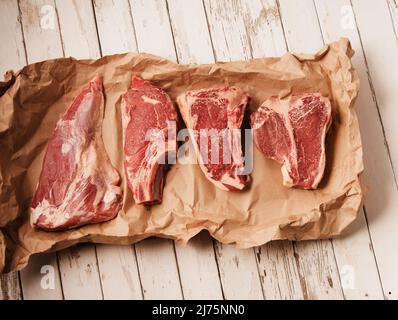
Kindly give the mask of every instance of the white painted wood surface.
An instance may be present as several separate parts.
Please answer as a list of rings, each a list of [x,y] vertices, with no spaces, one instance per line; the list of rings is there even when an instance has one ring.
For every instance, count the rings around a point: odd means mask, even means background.
[[[391,175],[391,170],[380,172],[376,160],[373,168],[376,175],[371,177],[379,180],[376,188],[372,188],[369,192],[374,192],[373,198],[379,196],[379,200],[366,205],[370,232],[372,236],[372,240],[385,297],[389,299],[398,299],[398,281],[397,276],[398,254],[390,249],[392,244],[398,243],[398,235],[396,231],[398,226],[398,205],[396,172],[398,167],[398,151],[397,128],[393,120],[397,118],[396,106],[398,78],[398,66],[396,62],[398,51],[397,40],[394,34],[392,21],[388,17],[389,11],[386,3],[377,4],[371,1],[364,2],[358,1],[352,1],[354,11],[358,29],[360,30],[360,37],[368,69],[369,77],[373,90],[375,102],[383,123],[385,143],[388,147],[395,176]],[[377,22],[377,31],[369,26],[369,21]],[[391,39],[392,43],[385,49],[385,44]],[[396,191],[392,193],[394,181]],[[374,50],[377,48],[383,48],[383,50]]]
[[[26,52],[27,62],[31,63],[47,59],[63,56],[63,51],[60,38],[54,3],[53,1],[46,1],[42,0],[34,1],[21,0],[19,3],[20,17]],[[41,285],[42,275],[40,272],[42,266],[49,265],[55,270],[54,274],[57,278],[55,283],[59,284],[59,267],[57,261],[57,255],[53,253],[46,256],[41,255],[32,258],[32,264],[21,272],[21,279],[30,279],[22,285],[22,289],[27,289],[26,297],[33,299],[60,299],[62,296],[61,286],[57,285],[54,290],[43,289]],[[53,21],[43,20],[46,24],[46,29],[41,27],[41,15],[44,13],[52,17]]]
[[[134,51],[145,50],[147,44],[146,39],[156,34],[156,30],[163,27],[157,27],[157,21],[165,21],[165,19],[150,19],[144,23],[142,28],[136,31],[132,19],[133,14],[137,15],[137,23],[143,18],[145,18],[145,11],[148,17],[149,12],[144,10],[146,7],[139,7],[139,1],[118,1],[117,4],[112,1],[94,1],[95,10],[97,17],[97,23],[101,48],[103,53],[110,54],[127,51]],[[157,285],[165,290],[154,291],[152,281],[141,281],[142,293],[140,298],[169,298],[168,288],[173,288],[174,295],[179,289],[179,278],[175,276],[178,272],[177,265],[175,262],[170,264],[170,259],[169,255],[174,252],[173,244],[170,240],[160,239],[155,243],[150,240],[142,242],[133,246],[138,265],[147,268],[144,266],[155,267],[158,265],[162,265],[165,271],[162,277],[158,278]],[[156,50],[162,52],[163,48],[162,43],[156,42],[152,46],[152,53],[157,54]],[[101,270],[115,277],[113,273],[114,269],[110,264],[106,271],[100,266]],[[122,273],[117,279],[121,282],[128,282],[131,280]],[[154,257],[151,255],[151,251],[157,254],[158,264],[155,266],[151,266]],[[137,298],[137,296],[131,296],[128,291],[124,293],[123,298]],[[104,295],[111,294],[108,290],[104,290]],[[134,264],[133,263],[130,257],[130,264]],[[121,297],[122,292],[119,292],[119,297]],[[150,1],[147,1],[147,5],[150,5]],[[162,14],[160,10],[155,12]],[[149,274],[150,269],[146,270]],[[102,259],[106,259],[105,255]]]
[[[372,98],[372,90],[368,80],[367,69],[350,1],[346,0],[329,1],[325,0],[316,0],[315,3],[323,36],[325,42],[330,42],[336,40],[342,36],[348,37],[353,48],[356,52],[352,61],[357,70],[361,83],[361,87],[357,103],[357,107],[364,150],[364,164],[366,169],[364,173],[364,182],[370,189],[377,190],[388,188],[388,194],[397,192],[394,184],[386,176],[392,177],[392,172],[388,156],[384,144],[384,138],[380,121],[371,121],[367,119],[378,119],[377,108]],[[382,299],[383,295],[371,240],[369,236],[365,214],[362,210],[359,217],[341,238],[335,239],[333,241],[337,262],[339,266],[344,292],[346,299]],[[364,201],[368,214],[383,201],[377,193],[369,192]]]
[[[217,57],[218,48],[216,39],[211,40],[209,30],[212,26],[207,19],[203,2],[198,0],[189,2],[181,0],[174,0],[169,2],[170,17],[173,28],[174,39],[180,63],[210,63],[215,61],[215,54]],[[223,245],[219,243],[215,243],[215,250],[222,283],[224,298],[229,299],[262,299],[263,296],[257,268],[253,250],[239,250],[233,247]],[[214,264],[212,241],[207,240],[201,247],[203,251],[203,255],[209,258],[208,269]],[[181,251],[178,256],[180,261],[193,255],[183,257]],[[230,56],[224,56],[219,60],[230,60]],[[192,270],[187,269],[187,278],[192,274]],[[211,287],[203,292],[205,297]],[[205,276],[208,271],[204,268],[202,272]],[[197,34],[202,36],[192,37],[191,34]],[[234,49],[234,54],[240,54]],[[184,250],[189,251],[189,247]],[[191,23],[194,19],[195,23]]]
[[[103,293],[103,298],[107,300],[126,300],[130,299],[137,300],[142,300],[143,296],[142,289],[134,246],[129,246],[103,245],[101,244],[96,246],[100,276]]]
[[[287,49],[302,52],[315,52],[324,44],[344,36],[349,37],[356,52],[353,61],[362,83],[357,106],[363,140],[365,165],[364,182],[369,190],[358,220],[339,239],[293,243],[280,241],[244,251],[212,241],[206,233],[202,233],[186,246],[175,245],[171,240],[149,239],[133,246],[83,245],[52,254],[33,257],[28,267],[19,273],[0,276],[0,299],[163,299],[182,298],[235,299],[398,299],[398,255],[391,244],[398,243],[398,190],[395,175],[398,163],[398,143],[394,121],[398,115],[395,107],[398,69],[395,62],[398,51],[397,25],[398,13],[396,0],[365,1],[351,0],[304,0],[299,2],[291,0],[206,0],[202,1],[164,0],[2,0],[0,4],[0,23],[2,45],[0,49],[0,71],[21,68],[24,64],[65,55],[80,58],[95,58],[101,55],[130,51],[150,52],[182,63],[208,63],[217,60],[247,59],[254,57],[282,55]],[[42,289],[43,265],[54,267],[54,289]],[[54,18],[53,25],[48,18],[52,14]]]

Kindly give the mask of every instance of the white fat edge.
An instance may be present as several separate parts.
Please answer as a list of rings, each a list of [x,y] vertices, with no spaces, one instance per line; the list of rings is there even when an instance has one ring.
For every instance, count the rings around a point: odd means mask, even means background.
[[[39,206],[34,209],[33,208],[31,220],[35,225],[37,223],[40,217],[44,217],[42,224],[46,225],[50,225],[54,227],[57,227],[62,225],[68,220],[70,216],[69,212],[65,212],[62,208],[58,207],[58,208],[50,204],[47,199],[43,199],[39,205]]]
[[[291,151],[290,155],[293,160],[298,167],[297,151],[296,140],[295,142],[293,131],[294,131],[290,121],[289,114],[288,114],[290,107],[290,99],[279,99],[274,101],[273,105],[271,101],[271,109],[277,112],[282,114],[285,122],[291,143]],[[289,173],[291,170],[290,164],[287,158],[285,158],[281,168],[283,180],[283,186],[293,187],[293,180]],[[275,101],[280,102],[275,105]]]
[[[255,119],[254,122],[251,127],[253,131],[258,129],[262,127],[265,123],[266,119],[267,116],[265,115],[269,112],[266,108],[265,110],[266,105],[264,104],[262,104],[258,109],[255,114],[254,119]],[[261,118],[259,117],[262,116]]]
[[[131,121],[130,113],[129,113],[127,109],[128,109],[127,102],[124,96],[122,98],[121,106],[122,124],[122,140],[123,148],[124,148],[126,137],[126,132],[128,125]]]
[[[64,142],[61,147],[61,149],[62,155],[66,155],[72,148],[72,145],[70,143],[66,142]]]
[[[101,156],[101,150],[99,150],[99,146],[95,143],[89,145],[89,146],[83,154],[82,161],[81,163],[84,164],[79,171],[81,179],[88,179],[90,182],[90,178],[97,175],[100,175],[104,182],[103,184],[95,184],[96,188],[96,194],[95,198],[93,202],[93,207],[96,207],[103,200],[107,209],[111,203],[108,200],[111,198],[116,201],[116,194],[112,195],[113,191],[111,187],[112,186],[111,181],[107,181],[106,177],[103,172],[99,170],[98,165],[102,161],[104,166],[105,163],[110,164],[108,170],[114,170],[110,163],[108,163],[109,159],[103,159],[105,158],[99,159]],[[103,149],[102,152],[106,152]],[[105,199],[106,196],[107,202]]]
[[[328,111],[328,122],[325,126],[322,134],[321,141],[321,157],[319,163],[318,169],[318,173],[314,178],[311,188],[316,189],[318,186],[324,175],[324,172],[326,164],[326,135],[330,127],[332,121],[331,112],[331,105],[329,99],[324,98],[326,97],[321,96],[321,98],[327,107]]]
[[[188,131],[189,135],[189,138],[194,149],[194,153],[200,165],[203,161],[200,152],[199,147],[196,140],[194,131],[194,127],[196,126],[198,116],[190,116],[190,108],[196,99],[189,95],[185,94],[182,94],[177,97],[177,103],[179,107],[182,117],[185,123],[187,128],[191,130]],[[201,165],[202,171],[205,166]]]
[[[287,161],[286,159],[281,168],[281,169],[283,180],[283,185],[287,187],[292,187],[294,186],[293,181],[289,173],[290,169],[290,167]]]
[[[117,200],[117,195],[120,195],[119,188],[116,190],[115,189],[116,186],[111,186],[109,187],[108,187],[102,199],[104,203],[104,206],[105,210],[109,209],[113,203]]]
[[[230,144],[230,148],[232,152],[232,161],[240,167],[243,167],[244,162],[243,155],[241,139],[241,133],[240,129],[236,129],[234,128],[228,131],[229,135],[228,143]]]
[[[145,95],[144,96],[143,94],[142,99],[145,103],[149,103],[154,105],[160,103],[160,101],[156,99],[151,98]]]
[[[224,186],[227,185],[228,185],[233,187],[239,190],[241,190],[246,186],[242,183],[241,183],[239,179],[236,179],[232,177],[227,173],[226,173],[221,177],[220,182],[220,183],[226,185],[223,185],[224,189],[230,190]]]

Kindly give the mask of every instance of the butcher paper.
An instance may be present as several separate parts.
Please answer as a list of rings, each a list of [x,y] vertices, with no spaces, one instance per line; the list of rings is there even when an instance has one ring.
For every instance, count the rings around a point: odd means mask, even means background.
[[[278,58],[264,58],[247,61],[226,62],[204,65],[179,65],[157,56],[131,53],[112,55],[95,60],[55,59],[32,64],[15,73],[6,73],[6,81],[0,84],[0,273],[23,268],[32,254],[58,250],[83,242],[130,244],[151,236],[163,237],[185,242],[204,229],[221,243],[233,243],[242,248],[257,246],[276,239],[300,240],[326,238],[337,235],[356,218],[362,199],[362,194],[358,175],[363,171],[362,150],[358,122],[353,106],[359,90],[359,80],[350,60],[353,53],[347,38],[326,46],[314,55],[287,54]],[[256,110],[261,102],[273,95],[283,97],[295,92],[320,92],[331,99],[333,123],[327,136],[327,155],[325,175],[318,190],[310,191],[284,187],[282,183],[281,165],[267,159],[254,148],[252,182],[249,189],[239,192],[228,192],[219,189],[209,182],[196,164],[177,164],[172,166],[167,176],[162,204],[149,207],[135,204],[126,183],[122,161],[121,95],[127,91],[133,73],[162,86],[174,101],[179,94],[187,90],[227,84],[237,86],[248,92],[251,98],[249,112]],[[103,125],[103,139],[111,161],[122,177],[123,207],[116,219],[104,223],[89,225],[68,231],[50,232],[34,230],[29,224],[29,208],[31,199],[37,185],[47,142],[57,122],[74,99],[97,73],[103,76],[105,92],[105,113]]]

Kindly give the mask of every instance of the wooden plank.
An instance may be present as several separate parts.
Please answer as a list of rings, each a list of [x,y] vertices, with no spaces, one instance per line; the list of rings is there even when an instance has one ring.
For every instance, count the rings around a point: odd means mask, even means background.
[[[211,239],[203,235],[199,237],[191,240],[187,246],[179,245],[175,245],[175,249],[178,267],[184,298],[189,299],[201,299],[205,298],[212,299],[222,298],[221,289]],[[140,52],[144,51],[162,56],[174,61],[177,60],[166,2],[162,1],[134,0],[136,1],[130,1],[132,10],[133,19],[137,36],[137,42]],[[136,245],[137,253],[151,250],[145,242]]]
[[[329,1],[325,0],[316,0],[315,2],[320,24],[325,42],[330,42],[338,39],[342,36],[348,37],[355,52],[352,60],[361,82],[361,88],[357,102],[357,110],[361,132],[364,151],[364,161],[365,171],[363,175],[365,182],[371,190],[381,190],[387,187],[391,188],[389,194],[396,194],[395,186],[392,178],[393,176],[388,154],[384,144],[384,138],[381,124],[378,120],[377,107],[373,101],[371,88],[366,71],[366,65],[350,2],[346,0]],[[333,240],[334,248],[340,271],[345,269],[347,273],[341,272],[342,285],[346,299],[383,299],[383,294],[373,251],[372,243],[369,238],[367,224],[362,210],[360,216],[347,231],[344,236]],[[363,199],[369,215],[372,207],[383,202],[378,193],[371,192]],[[385,176],[391,176],[386,184]],[[350,269],[354,273],[350,276]]]
[[[174,296],[181,296],[181,291],[177,265],[175,259],[173,244],[170,240],[160,239],[154,240],[145,240],[139,243],[134,246],[137,256],[132,256],[133,259],[137,259],[138,266],[144,266],[145,269],[139,269],[142,278],[144,279],[141,284],[145,296],[139,295],[137,288],[136,276],[130,285],[135,288],[133,293],[128,287],[124,292],[125,298],[129,297],[133,299],[157,297],[169,298],[169,289]],[[130,5],[128,1],[120,1],[96,0],[94,3],[101,47],[104,54],[112,54],[127,51],[138,51]],[[132,11],[137,14],[135,24],[142,24],[141,19],[150,19],[139,30],[140,50],[149,51],[145,48],[148,43],[147,39],[159,34],[159,29],[165,27],[161,25],[156,29],[157,21],[164,21],[164,18],[155,19],[153,15],[160,12],[156,11],[152,12],[146,10],[154,6],[154,2],[147,1],[144,7],[142,3],[136,1],[131,3]],[[164,47],[159,41],[155,41],[150,50],[154,50],[163,51]],[[123,273],[119,273],[117,282],[131,282]],[[117,277],[110,263],[106,277]],[[152,274],[159,274],[159,266],[168,271],[151,280]],[[106,284],[103,284],[104,296],[106,299]],[[151,264],[155,256],[158,264],[152,265]],[[166,289],[157,291],[156,293],[156,286]],[[132,271],[133,261],[130,260],[129,264]],[[102,274],[104,267],[101,263],[100,268]],[[158,52],[152,51],[153,54]],[[146,266],[150,266],[149,270]]]
[[[201,1],[192,1],[189,3],[181,1],[169,1],[169,10],[178,57],[181,63],[210,63],[215,61],[215,56],[219,57],[224,60],[231,60],[230,51],[234,55],[239,55],[236,49],[229,51],[227,47],[229,43],[225,42],[223,47],[212,46],[212,42],[209,33],[209,27],[204,6]],[[225,246],[215,241],[216,256],[220,273],[224,298],[229,299],[263,299],[263,296],[258,274],[258,270],[255,261],[254,252],[250,249],[245,251],[237,249],[231,246]],[[203,252],[208,252],[207,256],[212,257],[210,242],[206,245],[202,245],[204,249]],[[178,254],[178,261],[186,260]],[[195,24],[190,22],[195,20]],[[242,286],[243,282],[247,285]],[[196,35],[194,38],[192,34]]]
[[[344,298],[341,287],[339,275],[331,243],[329,240],[298,242],[294,243],[294,248],[302,289],[303,287],[304,298],[311,300],[318,299],[323,300],[340,299]]]
[[[18,272],[11,272],[13,273],[4,274],[0,275],[0,300],[18,300],[22,299],[20,284],[18,274]]]
[[[243,17],[251,48],[252,57],[256,58],[261,57],[280,56],[286,53],[287,50],[286,43],[279,15],[279,12],[276,0],[255,0],[253,1],[245,0],[240,1],[241,5],[237,7],[237,9]]]
[[[389,149],[393,167],[397,173],[398,167],[398,139],[396,139],[398,129],[395,122],[396,114],[396,109],[395,104],[397,94],[396,90],[398,82],[398,66],[396,62],[396,58],[398,53],[398,45],[390,15],[389,8],[386,2],[358,1],[352,1],[358,27],[370,74],[385,132],[385,135]],[[373,28],[368,19],[377,22],[378,28]],[[388,45],[388,50],[379,50],[381,47]]]
[[[62,56],[63,54],[59,36],[55,9],[53,1],[33,1],[19,0],[20,16],[25,44],[27,62],[31,63],[47,59]],[[28,267],[21,271],[21,283],[25,299],[62,299],[62,292],[59,277],[59,271],[56,254],[50,254],[32,257],[31,263]],[[46,266],[54,267],[55,285],[54,290],[45,288],[44,291],[41,284],[44,275],[41,272],[42,268]],[[43,18],[43,28],[40,27],[40,18]],[[54,18],[56,19],[50,22]]]
[[[26,51],[28,63],[32,63],[44,60],[63,56],[63,50],[59,31],[57,15],[54,2],[53,0],[19,0],[23,32],[26,47]]]
[[[180,63],[210,63],[214,62],[214,55],[212,49],[211,40],[207,25],[206,16],[204,12],[203,2],[199,0],[188,1],[180,0],[169,0],[168,5],[171,22],[176,50],[178,57]]]
[[[240,33],[246,32],[247,43],[243,43],[246,50],[250,50],[251,57],[276,56],[283,55],[286,51],[286,45],[280,20],[276,2],[272,0],[268,1],[256,1],[245,1],[233,2],[229,1],[228,14],[224,15],[227,19],[232,16],[231,23],[235,23],[243,20],[244,24],[240,29]],[[266,299],[302,299],[303,297],[295,259],[293,253],[293,248],[291,242],[282,242],[270,243],[255,249],[260,277],[263,289],[264,295]],[[213,16],[210,11],[208,14],[209,20],[212,19],[215,24],[219,19],[217,14]],[[217,36],[213,34],[213,41],[214,45],[221,35]],[[228,26],[224,26],[223,29],[228,30]],[[249,51],[244,56],[249,57]],[[230,43],[228,47],[234,47]],[[240,36],[241,39],[246,37]],[[218,10],[221,11],[222,7]]]
[[[223,289],[225,299],[230,300],[240,299],[261,300],[265,298],[262,290],[259,274],[253,249],[238,249],[233,245],[223,245],[219,243],[216,243],[215,248]]]
[[[93,0],[99,36],[103,55],[107,55],[117,53],[133,51],[137,50],[133,24],[128,0],[120,0],[116,1],[112,0]]]
[[[144,299],[182,299],[183,295],[179,279],[179,276],[174,251],[170,241],[159,241],[159,239],[154,238],[150,238],[136,245],[136,250],[138,266],[139,267]],[[145,246],[145,250],[140,250],[144,248]]]
[[[398,42],[398,4],[397,0],[387,0],[387,1],[389,5],[391,17],[394,26],[394,30],[395,36]]]
[[[60,36],[63,47],[64,56],[73,56],[79,58],[99,58],[100,52],[91,1],[73,1],[61,1],[57,0],[55,4],[57,11],[60,30]],[[65,299],[102,299],[103,297],[95,245],[93,244],[86,244],[84,245],[66,249],[58,253],[63,292]]]
[[[59,25],[63,25],[65,30],[65,34],[69,32],[78,33],[79,24],[72,28],[70,25],[74,21],[65,21],[59,22],[56,7],[54,1],[46,0],[39,0],[31,1],[21,0],[20,5],[24,35],[26,46],[28,61],[33,62],[51,58],[59,57],[64,55],[64,50],[72,50],[65,53],[68,54],[78,54],[79,44],[77,40],[81,40],[81,37],[74,38],[70,34],[63,39],[59,31]],[[70,299],[83,297],[88,298],[91,293],[93,298],[103,297],[99,283],[99,274],[96,266],[97,262],[94,245],[91,244],[86,246],[83,252],[79,252],[79,248],[69,249],[59,252],[58,256],[60,260],[59,265],[61,276],[61,281],[65,281],[69,285],[63,286],[64,292],[64,297]],[[79,15],[79,7],[73,6],[73,2],[66,2],[62,4],[62,9],[71,11],[68,16],[61,15],[65,19],[70,19]],[[80,287],[73,288],[75,274],[80,274],[79,282],[80,286],[85,287],[86,291],[82,290],[74,290]],[[30,274],[25,274],[23,279],[37,278],[43,275],[36,273]],[[86,265],[86,273],[81,273],[77,268],[81,265]],[[86,56],[91,53],[83,50],[88,47],[83,44],[81,54]],[[36,284],[40,283],[39,279],[33,279],[31,283]],[[93,284],[93,279],[98,279],[98,284]],[[29,288],[37,292],[39,288],[34,289],[31,285]],[[77,41],[73,45],[69,42]],[[88,256],[83,256],[85,251]],[[69,9],[65,5],[70,5]],[[87,275],[86,279],[83,275]],[[27,272],[32,269],[27,269]]]
[[[303,299],[304,297],[293,249],[292,243],[288,241],[275,241],[255,249],[256,255],[260,273],[260,276],[264,291],[265,299],[270,300],[281,300]]]
[[[344,298],[339,278],[338,268],[334,256],[333,247],[330,241],[326,240],[314,241],[297,242],[294,247],[296,256],[298,254],[298,268],[304,293],[304,298],[317,299],[340,299]],[[323,46],[323,41],[317,18],[316,10],[312,0],[304,0],[299,2],[288,0],[279,0],[279,9],[289,50],[296,52],[315,52]],[[303,14],[297,14],[298,11]]]
[[[189,5],[180,1],[169,1],[169,8],[175,39],[177,51],[181,62],[190,62],[203,63],[214,62],[216,57],[221,60],[228,60],[240,58],[244,59],[250,57],[250,52],[244,51],[248,46],[243,44],[247,39],[242,31],[243,21],[231,20],[226,19],[225,12],[230,12],[227,1],[222,4],[213,2],[205,2],[208,17],[216,15],[222,20],[221,24],[212,19],[206,20],[206,12],[201,1],[190,2]],[[225,299],[264,299],[257,267],[253,250],[239,250],[232,246],[224,246],[216,241],[215,248],[222,284]],[[212,32],[212,42],[209,35],[209,28]],[[192,34],[200,34],[200,37],[192,37]],[[195,24],[191,25],[191,20],[195,20]],[[234,25],[234,30],[228,30]],[[224,29],[229,31],[224,34]]]
[[[398,79],[398,67],[396,60],[398,53],[398,47],[388,7],[387,2],[361,1],[354,0],[352,3],[362,46],[364,51],[365,60],[373,94],[372,98],[375,99],[377,109],[381,117],[385,135],[385,142],[390,153],[393,170],[398,168],[398,141],[396,137],[398,133],[396,124],[394,122],[397,116],[396,108]],[[398,243],[398,235],[396,231],[398,226],[398,218],[396,214],[398,208],[397,181],[391,171],[384,167],[384,163],[378,164],[379,158],[383,159],[385,151],[380,154],[376,151],[381,149],[369,149],[372,163],[368,164],[367,171],[376,172],[372,177],[372,186],[368,198],[372,197],[372,201],[365,204],[368,221],[380,276],[386,299],[398,299],[398,280],[396,276],[396,270],[398,270],[398,255],[391,253],[391,243]],[[372,118],[376,121],[377,117],[367,118],[368,123]],[[386,50],[379,49],[388,46]],[[376,141],[377,136],[371,139]]]
[[[65,56],[72,56],[76,58],[97,58],[100,56],[100,52],[98,44],[98,38],[92,4],[91,0],[71,0],[67,1],[61,0],[56,0],[56,6],[59,18],[60,30],[62,37]]]
[[[286,52],[286,46],[277,6],[275,1],[254,1],[205,1],[206,8],[216,56],[221,59],[228,60],[228,52],[241,52],[235,57],[238,59],[256,57],[281,55]],[[303,295],[291,242],[277,242],[265,245],[255,249],[260,277],[265,299],[302,299]],[[230,30],[229,25],[235,25],[233,32],[235,36],[223,35],[225,31]],[[225,288],[227,281],[223,281]]]
[[[133,246],[98,245],[97,246],[98,263],[100,271],[104,300],[111,300],[115,299],[120,300],[127,299],[142,300],[143,298],[137,263],[134,248]]]
[[[275,241],[262,246],[255,249],[259,272],[263,288],[265,299],[303,299],[303,292],[301,286],[293,249],[292,243],[288,241]],[[257,58],[265,56],[280,56],[287,52],[286,41],[284,35],[276,0],[261,0],[252,1],[246,0],[237,9],[243,17],[251,47],[252,58]]]
[[[152,53],[171,60],[176,61],[176,55],[173,41],[171,28],[165,1],[157,1],[135,0],[130,2],[133,19],[139,51],[142,52]]]
[[[0,79],[2,79],[3,74],[8,70],[17,70],[26,64],[26,59],[21,26],[19,18],[19,9],[17,0],[6,0],[4,1],[0,1],[0,30],[2,30],[2,44],[0,47]]]
[[[242,1],[234,1],[230,0],[224,1],[219,1],[205,0],[204,2],[207,15],[208,26],[212,39],[212,43],[214,51],[215,60],[220,61],[245,60],[252,58],[251,48],[251,44],[246,31],[244,18],[240,11],[242,5]]]
[[[208,233],[202,232],[201,233],[189,241],[187,245],[176,244],[176,251],[178,259],[178,263],[180,274],[181,283],[185,299],[201,299],[210,300],[223,298],[223,294],[219,278],[218,270],[214,253],[212,240]]]
[[[284,45],[284,40],[282,30],[279,22],[279,27],[270,18],[270,22],[281,31],[279,37],[271,38],[273,32],[266,27],[261,30],[265,17],[271,18],[267,12],[272,12],[272,7],[267,3],[262,3],[259,1],[204,1],[205,5],[212,42],[215,55],[219,60],[248,59],[253,57],[253,45],[256,45],[255,54],[265,55],[255,37],[258,37],[261,33],[262,43],[270,44],[265,51],[270,54],[277,55]],[[268,290],[262,291],[262,282],[259,281],[259,270],[252,250],[238,250],[230,246],[224,246],[218,243],[216,245],[216,251],[225,297],[228,299],[248,298],[253,299],[263,299]],[[291,260],[294,264],[294,258],[292,254]],[[263,263],[267,264],[267,260],[263,259]],[[270,292],[267,296],[271,297]]]
[[[102,298],[102,294],[105,299],[142,299],[140,284],[138,275],[137,264],[134,251],[129,247],[105,245],[89,245],[93,247],[94,256],[91,252],[83,258],[87,260],[90,256],[92,260],[87,262],[91,267],[90,271],[96,271],[97,258],[98,262],[99,277],[94,274],[90,277],[84,278],[85,274],[78,270],[72,271],[79,277],[85,279],[85,287],[89,286],[93,287],[88,291],[75,296],[75,292],[79,291],[79,287],[72,287],[64,286],[64,290],[70,289],[70,292],[65,292],[65,296],[73,298],[89,297],[88,293],[91,292],[94,298]],[[57,0],[57,8],[58,10],[65,54],[77,57],[86,58],[96,58],[100,56],[100,48],[99,44],[95,18],[91,1],[61,1]],[[105,8],[97,5],[97,10],[106,21],[113,21],[112,14],[122,14],[112,9],[105,18],[103,11]],[[84,253],[76,254],[75,248],[72,252],[67,250],[64,252],[70,257],[62,257],[66,260],[70,260],[82,255]],[[103,43],[106,50],[109,54],[112,49],[105,36]],[[73,266],[81,267],[81,263],[76,262]],[[127,15],[131,22],[131,17],[127,8]],[[98,284],[97,279],[101,280],[101,285]],[[112,45],[117,44],[113,39]],[[70,275],[65,273],[65,278]],[[118,26],[114,22],[112,26]],[[115,30],[121,30],[116,27]]]
[[[90,244],[84,244],[75,246],[58,253],[61,274],[61,278],[64,296],[67,300],[71,299],[84,300],[82,299],[98,300],[103,299],[99,273],[95,248]]]

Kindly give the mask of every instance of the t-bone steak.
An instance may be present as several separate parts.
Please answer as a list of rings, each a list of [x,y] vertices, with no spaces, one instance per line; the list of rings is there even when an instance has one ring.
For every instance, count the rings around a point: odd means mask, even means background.
[[[250,175],[243,174],[244,164],[242,155],[241,136],[241,127],[245,110],[249,100],[248,95],[237,87],[225,86],[221,87],[189,91],[178,96],[177,101],[181,114],[188,129],[190,129],[190,138],[196,154],[200,167],[208,179],[218,187],[224,190],[231,191],[243,190],[250,182]]]
[[[122,189],[118,186],[120,178],[118,173],[112,165],[105,150],[102,138],[102,126],[104,110],[104,102],[102,80],[98,75],[75,99],[62,118],[57,122],[55,130],[49,140],[44,159],[37,189],[33,197],[31,205],[31,222],[33,226],[50,231],[71,228],[91,223],[96,223],[110,220],[116,216],[122,205]]]
[[[124,164],[127,181],[136,203],[149,205],[162,202],[164,182],[168,166],[167,159],[174,159],[177,149],[177,143],[175,134],[177,118],[177,114],[174,106],[170,98],[164,90],[150,82],[135,76],[133,76],[129,90],[122,96],[122,115],[124,150]]]
[[[273,97],[263,103],[256,112],[251,115],[251,120],[255,145],[265,156],[282,164],[283,185],[291,187],[299,187],[305,189],[316,189],[323,176],[325,165],[325,137],[331,122],[331,105],[329,99],[316,92],[309,94],[295,94],[285,100]]]

